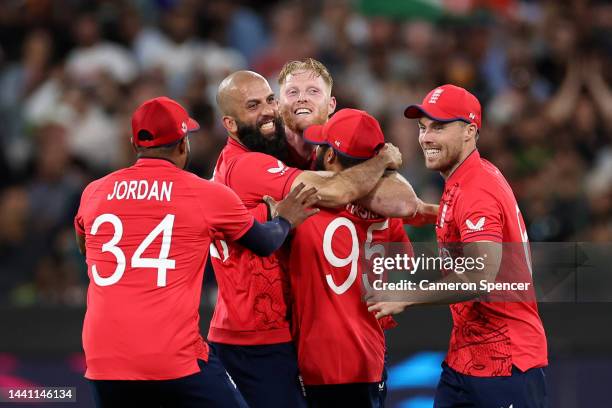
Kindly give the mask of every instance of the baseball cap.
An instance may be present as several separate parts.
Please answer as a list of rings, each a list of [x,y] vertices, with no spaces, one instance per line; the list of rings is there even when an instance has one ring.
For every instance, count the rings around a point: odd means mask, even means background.
[[[411,105],[406,108],[404,112],[405,117],[415,119],[425,116],[440,122],[463,121],[467,123],[474,123],[480,130],[481,126],[481,107],[477,98],[465,89],[451,84],[447,84],[436,88],[429,92],[423,100],[422,104]]]
[[[196,131],[200,128],[199,124],[194,119],[190,118],[187,112],[178,102],[166,97],[158,97],[146,101],[138,107],[132,116],[132,141],[135,146],[148,147],[162,146],[181,139],[186,136],[188,132]],[[152,137],[144,138],[138,134],[145,129]]]
[[[321,145],[326,144],[342,155],[352,158],[361,159],[367,159],[373,157],[384,144],[384,136],[378,121],[366,112],[361,110],[345,108],[335,113],[327,123],[323,125],[313,125],[308,127],[304,133],[304,140],[309,143]]]

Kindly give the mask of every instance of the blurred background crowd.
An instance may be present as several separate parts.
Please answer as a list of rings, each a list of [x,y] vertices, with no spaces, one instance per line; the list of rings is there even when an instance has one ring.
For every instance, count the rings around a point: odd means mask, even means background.
[[[424,168],[415,122],[402,118],[405,105],[421,101],[426,92],[440,84],[453,83],[471,90],[482,101],[484,124],[478,144],[481,154],[499,167],[513,186],[532,241],[575,241],[610,242],[612,230],[612,3],[604,1],[452,0],[323,0],[296,2],[277,1],[175,0],[2,0],[0,8],[0,304],[23,305],[46,304],[82,305],[85,301],[86,267],[74,243],[73,219],[83,187],[92,180],[135,161],[129,142],[131,113],[143,100],[164,94],[181,101],[204,128],[199,135],[191,138],[193,155],[190,170],[207,179],[226,139],[213,99],[220,80],[237,69],[251,69],[263,74],[277,90],[276,77],[284,62],[311,56],[323,62],[331,70],[338,107],[355,107],[368,110],[380,120],[388,140],[400,147],[405,159],[402,172],[422,198],[437,203],[443,182],[440,176]],[[410,230],[413,241],[432,239],[431,230]]]

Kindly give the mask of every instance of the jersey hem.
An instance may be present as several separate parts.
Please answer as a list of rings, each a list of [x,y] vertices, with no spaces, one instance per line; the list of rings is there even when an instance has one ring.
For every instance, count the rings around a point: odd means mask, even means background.
[[[219,328],[211,327],[208,334],[208,341],[218,343],[236,345],[264,345],[291,342],[292,338],[288,328],[276,329],[269,330],[237,331]]]

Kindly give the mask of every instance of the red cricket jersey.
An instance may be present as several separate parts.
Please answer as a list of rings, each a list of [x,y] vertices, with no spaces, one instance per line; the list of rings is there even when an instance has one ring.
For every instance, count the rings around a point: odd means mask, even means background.
[[[436,229],[437,239],[442,252],[447,243],[486,241],[513,243],[515,247],[526,247],[518,263],[516,256],[509,256],[510,250],[505,247],[498,278],[505,274],[515,282],[518,275],[524,281],[531,281],[529,249],[525,225],[511,188],[499,170],[489,162],[481,158],[476,149],[452,174],[446,181],[444,192],[441,199]],[[454,323],[446,362],[453,369],[464,374],[481,377],[510,376],[513,365],[523,371],[547,365],[547,346],[545,334],[535,301],[515,302],[477,302],[471,301],[450,305]]]
[[[306,385],[335,384],[381,381],[384,363],[385,343],[382,324],[367,309],[367,305],[362,299],[362,284],[367,278],[367,271],[363,270],[362,260],[384,255],[384,247],[378,243],[403,242],[410,245],[400,219],[384,219],[369,211],[350,204],[345,209],[323,209],[315,216],[308,219],[296,229],[291,245],[289,264],[292,295],[292,328],[297,349],[299,369]]]
[[[281,266],[277,252],[267,257],[260,257],[240,245],[222,241],[216,241],[210,253],[219,289],[217,301],[208,336],[209,341],[227,344],[246,345],[257,345],[281,343],[291,341],[291,335],[287,318],[287,309],[288,282],[285,269]],[[267,194],[276,200],[282,200],[290,191],[292,183],[302,171],[287,166],[279,160],[269,155],[250,151],[232,138],[228,138],[227,143],[220,155],[215,168],[214,181],[224,184],[236,192],[247,208],[252,209],[262,203],[262,197]]]
[[[253,225],[253,217],[232,191],[224,186],[204,180],[162,159],[139,159],[134,166],[114,172],[88,185],[83,193],[75,222],[76,231],[86,237],[86,256],[90,281],[87,297],[87,310],[84,321],[83,340],[87,366],[86,378],[98,380],[162,380],[182,377],[198,372],[197,359],[208,360],[208,349],[199,332],[199,308],[204,266],[212,239],[219,238],[234,240],[239,238]]]

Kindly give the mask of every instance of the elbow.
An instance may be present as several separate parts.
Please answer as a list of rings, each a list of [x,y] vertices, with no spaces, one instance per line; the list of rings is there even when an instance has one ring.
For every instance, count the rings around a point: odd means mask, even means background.
[[[418,208],[418,201],[412,198],[396,198],[398,199],[388,200],[384,203],[379,198],[378,203],[374,203],[374,207],[381,216],[396,218],[405,218],[407,219],[414,216],[417,212]]]
[[[396,215],[392,215],[395,217],[399,217],[402,218],[415,216],[418,211],[419,206],[418,201],[415,196],[402,200],[398,200],[394,209],[396,211]]]

